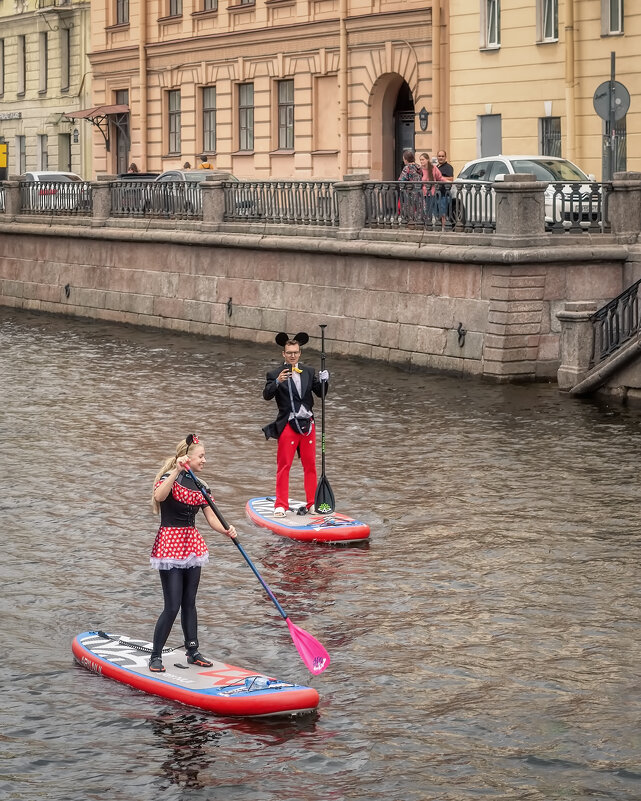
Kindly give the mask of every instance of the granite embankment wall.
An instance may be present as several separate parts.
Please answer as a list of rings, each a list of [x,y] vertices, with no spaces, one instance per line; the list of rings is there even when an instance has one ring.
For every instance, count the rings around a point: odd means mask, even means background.
[[[509,236],[434,235],[421,242],[375,241],[209,232],[193,224],[190,230],[145,227],[140,224],[93,227],[78,220],[48,225],[23,218],[0,223],[0,304],[4,305],[271,344],[275,331],[317,331],[318,322],[328,323],[327,350],[414,367],[443,369],[486,376],[500,381],[555,378],[559,362],[560,325],[555,314],[569,300],[592,300],[600,304],[618,294],[623,287],[627,249],[612,238],[543,236],[517,248]]]

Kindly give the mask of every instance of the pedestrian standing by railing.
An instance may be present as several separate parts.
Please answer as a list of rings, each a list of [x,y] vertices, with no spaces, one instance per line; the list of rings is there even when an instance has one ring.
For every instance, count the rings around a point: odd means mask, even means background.
[[[408,149],[403,152],[403,158],[404,166],[398,178],[398,182],[418,182],[423,180],[423,173],[421,167],[415,163],[415,156],[414,151]],[[418,199],[415,192],[401,190],[398,205],[398,209],[404,221],[416,219],[416,206]]]
[[[429,154],[425,152],[419,155],[419,162],[422,172],[422,178],[424,182],[430,182],[431,186],[428,193],[428,188],[425,184],[423,188],[424,204],[425,224],[432,224],[433,217],[438,216],[440,209],[440,201],[442,196],[440,187],[438,195],[436,195],[436,188],[433,182],[443,182],[443,177],[439,168],[432,164]]]
[[[447,152],[443,149],[437,150],[437,164],[442,176],[442,180],[447,183],[452,183],[454,179],[454,171],[452,165],[447,162]],[[446,219],[449,215],[450,195],[450,191],[449,187],[443,187],[440,202],[440,208],[442,229],[445,229]]]

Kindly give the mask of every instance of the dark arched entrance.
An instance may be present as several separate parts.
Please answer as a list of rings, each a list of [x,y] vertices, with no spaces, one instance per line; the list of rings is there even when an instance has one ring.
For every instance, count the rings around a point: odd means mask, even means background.
[[[405,149],[415,150],[415,111],[412,93],[407,82],[403,81],[399,89],[394,110],[395,152],[394,151],[395,178],[397,178],[403,166],[402,154]]]

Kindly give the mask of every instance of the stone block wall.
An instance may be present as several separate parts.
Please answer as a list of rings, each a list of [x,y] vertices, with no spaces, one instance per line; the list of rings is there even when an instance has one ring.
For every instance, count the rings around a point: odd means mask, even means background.
[[[498,247],[479,248],[472,238],[468,247],[366,242],[256,236],[190,231],[71,227],[17,222],[0,227],[0,304],[271,344],[275,331],[318,331],[318,323],[328,323],[327,351],[413,367],[441,369],[485,376],[500,381],[553,378],[558,367],[560,326],[555,313],[568,299],[603,301],[620,293],[625,252],[612,247],[561,245],[553,256],[543,249],[531,248],[526,254]]]

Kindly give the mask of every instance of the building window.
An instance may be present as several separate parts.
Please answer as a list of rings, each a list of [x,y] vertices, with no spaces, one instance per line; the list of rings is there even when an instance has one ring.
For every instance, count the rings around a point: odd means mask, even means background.
[[[5,56],[4,39],[0,39],[0,96],[4,96],[5,84]]]
[[[537,0],[537,42],[547,42],[558,41],[558,0]]]
[[[496,48],[500,46],[500,0],[481,0],[481,48]]]
[[[26,38],[23,34],[17,37],[17,95],[25,95],[26,67]]]
[[[204,0],[203,5],[203,11],[218,11],[218,0]]]
[[[614,128],[614,134],[611,138],[607,132],[609,128],[609,124],[605,121],[603,123],[603,154],[602,163],[604,180],[610,180],[607,176],[608,148],[612,145],[612,176],[616,172],[625,172],[627,169],[627,121],[625,116],[621,119],[615,121]]]
[[[244,151],[253,151],[254,147],[254,87],[253,83],[245,83],[238,86],[239,110],[239,150]]]
[[[539,151],[541,155],[561,157],[562,153],[561,148],[561,121],[560,117],[545,117],[539,119]]]
[[[129,23],[129,0],[116,0],[116,24],[124,25]]]
[[[71,134],[58,134],[58,169],[67,172],[71,171]]]
[[[39,170],[48,171],[49,167],[48,142],[48,135],[38,135],[38,154]]]
[[[46,93],[48,86],[48,32],[44,31],[39,33],[39,73],[40,77],[39,82],[39,93]]]
[[[16,136],[16,153],[18,173],[22,175],[26,172],[26,138],[23,134]]]
[[[169,0],[169,16],[182,16],[183,10],[182,0]]]
[[[278,82],[278,145],[279,149],[294,149],[294,80],[284,80]]]
[[[70,49],[71,33],[70,29],[64,28],[60,28],[60,51],[61,73],[61,91],[69,91],[71,66],[70,58],[71,54]]]
[[[624,0],[601,0],[601,29],[602,35],[619,35],[624,33]]]
[[[178,154],[181,152],[181,96],[179,90],[173,90],[168,92],[168,122],[169,144],[169,153]]]
[[[203,142],[203,151],[208,152],[215,152],[216,148],[216,87],[204,87],[202,90],[202,120]]]

